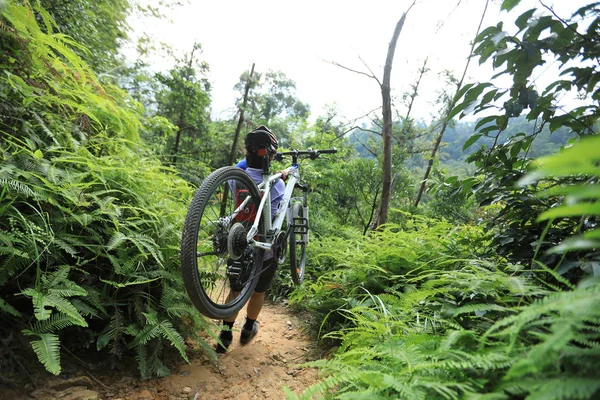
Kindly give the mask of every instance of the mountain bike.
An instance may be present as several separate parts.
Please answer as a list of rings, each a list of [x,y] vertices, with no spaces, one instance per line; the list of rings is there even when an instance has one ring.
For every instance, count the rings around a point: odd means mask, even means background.
[[[292,280],[296,285],[303,281],[306,263],[306,248],[309,238],[309,218],[307,201],[308,187],[301,179],[299,160],[305,158],[313,160],[324,154],[336,154],[337,148],[323,150],[294,150],[275,154],[275,159],[280,161],[291,156],[291,166],[285,170],[288,176],[282,201],[271,219],[271,188],[282,176],[282,172],[271,174],[269,157],[265,154],[263,162],[263,181],[258,186],[244,170],[234,167],[223,167],[210,174],[202,183],[194,195],[188,210],[182,235],[180,259],[185,286],[188,294],[194,305],[201,313],[210,318],[221,319],[232,316],[243,307],[253,292],[262,270],[263,260],[270,256],[265,252],[272,252],[276,262],[280,265],[284,262],[289,248],[289,263]]]

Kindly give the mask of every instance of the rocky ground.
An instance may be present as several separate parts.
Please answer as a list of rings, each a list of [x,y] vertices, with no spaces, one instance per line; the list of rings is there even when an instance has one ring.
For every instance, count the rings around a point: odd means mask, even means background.
[[[284,386],[298,394],[318,380],[318,374],[315,369],[302,367],[301,364],[319,357],[315,339],[307,336],[301,329],[306,325],[298,316],[293,315],[287,307],[281,305],[267,304],[259,317],[260,331],[252,342],[244,346],[239,343],[239,330],[246,314],[242,310],[234,328],[234,341],[226,354],[220,356],[216,363],[203,356],[192,359],[190,364],[182,364],[172,369],[172,376],[141,381],[135,375],[135,370],[119,375],[112,373],[105,376],[97,371],[89,371],[84,368],[68,377],[54,378],[39,382],[36,387],[10,388],[0,391],[0,399],[83,400],[110,399],[114,400],[219,399],[285,399]]]

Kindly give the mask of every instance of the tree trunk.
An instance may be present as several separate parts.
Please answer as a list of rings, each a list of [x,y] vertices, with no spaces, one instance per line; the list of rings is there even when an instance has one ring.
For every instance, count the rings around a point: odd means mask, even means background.
[[[176,136],[173,155],[172,160],[172,164],[176,166],[177,160],[177,156],[181,139],[182,133],[185,128],[184,116],[184,112],[181,111],[177,124],[178,130]],[[197,43],[195,41],[188,61],[188,68],[192,68],[194,56],[194,53],[197,47]]]
[[[240,112],[239,118],[234,137],[234,139],[231,150],[228,160],[228,165],[232,165],[235,160],[235,157],[241,129],[243,125],[245,108],[246,108],[248,95],[253,75],[255,65],[253,62],[251,69],[250,74],[245,86],[243,99],[241,107],[239,108]]]
[[[440,146],[441,142],[449,121],[448,117],[459,99],[458,99],[457,95],[462,87],[473,53],[475,44],[475,39],[472,44],[471,50],[468,58],[461,78],[456,87],[456,92],[452,99],[448,105],[440,132],[439,133],[431,153],[427,168],[414,204],[417,208],[419,204],[426,187],[427,181],[431,172],[435,158]],[[489,0],[487,0],[483,11],[475,37],[478,36],[485,16],[489,2]]]
[[[174,151],[172,159],[172,164],[176,166],[177,160],[177,156],[180,142],[183,129],[183,121],[181,116],[177,124],[178,129],[177,132],[174,147]]]
[[[375,230],[381,225],[387,223],[391,193],[391,187],[392,175],[391,171],[392,163],[392,116],[391,105],[390,82],[391,72],[395,50],[398,38],[406,18],[406,11],[397,23],[389,46],[385,64],[383,80],[381,85],[383,128],[382,134],[383,142],[383,162],[382,160],[383,176],[381,194],[381,198],[379,208],[371,226],[371,230]]]
[[[414,206],[417,207],[420,201],[425,190],[426,184],[427,181],[432,169],[436,154],[439,149],[444,133],[448,123],[448,119],[446,118],[443,123],[443,125],[437,137],[432,151],[430,157],[426,171],[423,179],[421,182],[420,188],[416,198]]]

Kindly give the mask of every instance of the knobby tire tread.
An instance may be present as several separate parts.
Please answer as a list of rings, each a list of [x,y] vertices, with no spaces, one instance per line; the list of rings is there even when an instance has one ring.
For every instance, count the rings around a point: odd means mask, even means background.
[[[215,306],[205,293],[200,282],[197,264],[197,237],[202,214],[211,195],[221,183],[231,179],[239,179],[244,182],[251,192],[250,195],[254,198],[260,198],[258,189],[252,179],[241,169],[234,167],[222,167],[209,175],[202,183],[195,193],[188,210],[186,217],[182,234],[180,259],[184,284],[193,305],[204,315],[209,318],[218,319],[228,318],[240,310],[245,304],[253,292],[262,268],[263,250],[257,249],[255,260],[252,270],[253,279],[230,305]],[[259,230],[258,235],[264,235],[264,224],[259,224]]]
[[[301,244],[297,244],[296,239],[296,234],[291,230],[289,237],[289,245],[290,271],[292,279],[295,285],[299,285],[303,282],[306,260],[306,239]],[[300,203],[296,203],[292,206],[291,217],[293,222],[295,217],[299,215],[305,217],[304,206]],[[308,222],[306,228],[308,230]],[[301,273],[297,273],[299,269]],[[294,229],[291,226],[290,229]],[[297,259],[298,255],[300,259]],[[308,232],[306,234],[308,237]]]

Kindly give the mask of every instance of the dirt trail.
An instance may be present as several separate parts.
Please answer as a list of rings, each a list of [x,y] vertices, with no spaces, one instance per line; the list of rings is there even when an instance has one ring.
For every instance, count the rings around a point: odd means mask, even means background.
[[[303,334],[301,329],[305,324],[292,314],[283,306],[266,304],[259,318],[259,331],[253,342],[242,346],[239,341],[239,330],[244,321],[245,311],[240,312],[234,328],[234,340],[227,353],[219,356],[219,363],[215,366],[206,363],[202,365],[194,362],[190,365],[184,365],[170,377],[164,380],[162,387],[172,395],[180,395],[184,398],[213,399],[286,399],[281,386],[286,386],[298,394],[317,380],[317,370],[302,368],[297,365],[309,360],[314,352],[315,341]],[[184,393],[190,390],[189,397]]]
[[[115,376],[114,372],[104,376],[100,371],[76,370],[48,380],[39,379],[46,382],[34,389],[23,388],[27,393],[14,390],[4,391],[0,388],[0,398],[51,400],[93,400],[104,399],[121,400],[228,399],[244,400],[259,399],[286,399],[282,387],[286,386],[298,394],[318,380],[318,372],[311,368],[302,368],[298,365],[319,357],[315,339],[307,336],[301,329],[307,324],[283,305],[266,304],[259,318],[259,333],[247,346],[239,343],[239,331],[244,321],[245,311],[241,311],[234,327],[234,340],[227,353],[220,356],[216,364],[204,356],[190,360],[190,364],[183,363],[172,369],[172,376],[142,381],[131,376],[135,372],[131,364],[130,372]]]

